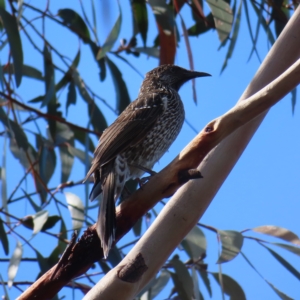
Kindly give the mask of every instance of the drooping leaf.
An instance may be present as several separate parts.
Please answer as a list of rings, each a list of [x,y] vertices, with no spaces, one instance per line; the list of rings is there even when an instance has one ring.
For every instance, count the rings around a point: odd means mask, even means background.
[[[28,160],[27,155],[29,156],[31,162],[34,162],[37,158],[37,154],[35,150],[31,144],[28,144],[27,154],[22,148],[19,148],[17,144],[17,143],[14,139],[10,139],[10,150],[14,157],[18,159],[23,167],[27,170],[30,166],[30,164]]]
[[[81,199],[76,195],[72,193],[68,192],[63,193],[65,194],[66,200],[68,204],[68,208],[70,212],[72,219],[72,228],[75,230],[80,230],[82,227],[84,220],[84,206]]]
[[[33,218],[33,233],[34,235],[41,231],[48,218],[48,211],[44,210],[37,212],[36,214],[32,216]]]
[[[217,263],[222,263],[227,262],[231,260],[237,256],[239,254],[243,244],[243,236],[240,232],[229,230],[220,230],[218,231],[222,246],[222,250],[219,258],[218,259]]]
[[[53,147],[54,146],[47,142],[45,142],[42,146],[41,148],[39,162],[39,166],[40,176],[44,183],[47,184],[51,178],[55,170],[56,164],[56,154],[53,148]]]
[[[140,299],[144,299],[143,297],[145,297],[145,299],[153,299],[163,290],[168,283],[171,276],[169,271],[162,269],[158,277],[153,280],[149,286],[147,285],[141,294],[143,295],[142,298]]]
[[[14,71],[15,79],[17,87],[19,87],[21,83],[22,78],[23,58],[23,53],[21,40],[18,28],[18,24],[16,18],[10,14],[2,7],[0,7],[0,16],[5,29],[7,34],[8,40],[10,47],[13,60],[14,67]]]
[[[292,246],[287,244],[277,243],[272,243],[272,244],[287,250],[299,256],[300,256],[300,247]]]
[[[45,223],[44,224],[41,230],[41,231],[45,231],[54,227],[59,220],[61,220],[61,217],[56,215],[52,215],[54,216],[49,216]]]
[[[222,0],[206,0],[206,1],[210,8],[215,22],[214,22],[218,33],[219,39],[222,42],[227,39],[231,31],[233,20],[233,16],[232,11],[229,5],[226,1]]]
[[[300,245],[300,240],[298,236],[293,232],[285,228],[283,228],[278,226],[268,225],[264,225],[266,226],[261,226],[251,229],[255,232],[256,232],[269,235],[275,237],[279,238],[288,242],[292,243],[296,245]]]
[[[193,292],[194,298],[196,300],[202,300],[202,298],[199,290],[198,275],[197,275],[195,267],[193,266],[191,271],[192,271],[193,288]]]
[[[271,20],[274,20],[275,24],[275,31],[278,38],[280,34],[284,28],[288,21],[290,17],[290,12],[288,8],[286,7],[290,4],[287,1],[283,0],[275,1],[272,2]]]
[[[270,282],[266,280],[266,281],[268,284],[274,291],[282,300],[294,300],[294,299],[288,296],[282,292],[272,284]]]
[[[133,49],[135,51],[141,53],[143,53],[151,57],[158,58],[159,58],[160,54],[160,50],[158,48],[152,47],[137,47]]]
[[[74,70],[76,69],[78,65],[80,60],[81,54],[80,50],[79,49],[68,70],[60,80],[55,86],[55,91],[57,92],[64,87],[70,82],[72,81],[72,78]]]
[[[185,265],[180,261],[178,256],[174,256],[170,262],[175,271],[175,273],[171,273],[171,276],[177,292],[181,300],[188,300],[192,299],[193,295],[193,282],[191,277]]]
[[[44,57],[44,61],[45,81],[45,96],[42,102],[41,107],[47,106],[50,102],[55,102],[55,87],[54,70],[52,62],[52,58],[50,50],[46,44],[43,51]]]
[[[71,154],[76,157],[85,165],[86,165],[86,153],[83,151],[79,149],[73,147],[69,145],[68,144],[68,149]],[[93,158],[90,156],[89,155],[89,161],[91,165],[91,163]]]
[[[43,257],[39,251],[35,250],[37,259],[40,269],[40,273],[38,274],[38,278],[43,274],[47,272],[50,268],[50,267],[46,258]]]
[[[176,34],[177,27],[174,18],[174,12],[172,8],[165,1],[157,0],[147,0],[152,9],[153,13],[155,17],[159,32],[160,56],[160,65],[165,64],[173,64],[174,62],[176,50],[176,44],[178,37]]]
[[[223,274],[222,273],[223,288],[226,295],[230,296],[230,300],[246,300],[246,297],[244,292],[240,285],[232,278],[230,276]],[[217,282],[220,284],[219,273],[211,273]]]
[[[210,30],[211,29],[215,28],[214,18],[212,14],[213,13],[209,13],[204,20],[201,19],[198,21],[192,26],[187,30],[189,36],[197,36],[206,32]]]
[[[67,8],[68,9],[61,9],[58,11],[58,15],[62,18],[65,24],[75,33],[82,39],[84,43],[88,43],[90,40],[90,34],[87,26],[84,21],[78,13],[71,9]]]
[[[267,249],[274,258],[290,272],[299,280],[300,280],[300,274],[292,265],[276,252],[270,248],[265,245],[261,243],[260,244],[260,245]]]
[[[0,107],[0,120],[5,126],[11,134],[11,136],[14,140],[19,148],[20,148],[26,151],[28,147],[28,142],[27,137],[24,132],[22,128],[19,124],[14,121],[9,119],[7,115],[4,111],[2,107]]]
[[[135,28],[134,35],[135,35],[140,32],[143,41],[144,47],[146,46],[148,27],[148,16],[147,12],[146,1],[144,0],[132,0],[131,3],[133,15],[134,25],[134,30]]]
[[[292,109],[292,114],[294,114],[296,104],[297,96],[297,88],[296,88],[291,91],[292,99],[291,97]]]
[[[257,27],[260,28],[262,24],[262,26],[266,32],[268,38],[271,45],[273,45],[275,41],[275,39],[272,32],[269,27],[269,25],[263,17],[262,14],[263,10],[257,7],[255,1],[250,1],[255,12],[258,17],[258,22]],[[263,3],[264,0],[261,2]]]
[[[61,178],[61,183],[67,182],[71,172],[74,162],[74,157],[69,151],[67,146],[66,148],[63,144],[60,148],[59,146],[59,151],[61,163],[61,171],[62,169]]]
[[[109,253],[107,260],[113,267],[117,266],[122,260],[122,257],[120,251],[117,246],[116,246],[112,248]]]
[[[98,260],[98,263],[100,267],[104,273],[105,274],[107,274],[111,269],[105,261],[100,260],[99,262]]]
[[[234,50],[234,49],[238,35],[239,30],[240,26],[241,12],[242,4],[242,0],[240,0],[240,4],[238,10],[234,26],[233,33],[233,34],[231,38],[230,43],[226,57],[221,70],[221,74],[223,72],[227,65],[228,61],[231,57]]]
[[[68,113],[68,109],[71,104],[75,105],[76,103],[76,90],[75,86],[74,81],[71,81],[69,85],[68,90],[66,106],[66,113]]]
[[[248,29],[252,43],[252,49],[249,56],[248,61],[249,61],[253,54],[255,50],[255,52],[259,61],[261,62],[261,60],[258,52],[256,47],[258,36],[257,31],[256,34],[254,38],[253,33],[252,31],[250,18],[248,10],[248,5],[247,0],[243,0],[246,17]],[[258,23],[258,26],[259,27],[260,27],[259,24],[261,23]],[[257,28],[256,31],[259,29],[259,28]]]
[[[130,103],[130,98],[128,92],[127,87],[123,79],[122,74],[116,65],[107,57],[106,56],[106,61],[108,66],[110,69],[112,75],[113,81],[115,87],[117,100],[117,110],[120,114]]]
[[[3,221],[0,216],[0,238],[2,245],[5,255],[8,255],[9,251],[9,245],[7,235],[5,231],[5,230],[4,226]]]
[[[98,60],[99,60],[105,56],[112,48],[116,41],[119,35],[121,27],[122,19],[122,14],[120,6],[119,7],[119,15],[114,25],[105,42],[98,52],[96,58]]]
[[[24,76],[35,79],[43,81],[44,79],[41,72],[35,68],[31,66],[27,65],[24,64],[22,68],[22,76]],[[7,64],[1,67],[4,74],[14,74],[14,65],[12,64]]]
[[[96,105],[94,101],[90,96],[86,89],[85,85],[78,72],[74,71],[73,75],[74,81],[82,98],[85,100],[88,105],[89,117],[90,115],[91,121],[92,126],[93,125],[94,129],[100,133],[104,131],[107,127],[107,124],[103,114],[102,113]]]
[[[212,296],[212,291],[210,282],[207,271],[206,271],[199,269],[199,273],[204,284],[205,285],[210,296],[211,298]]]
[[[74,138],[78,141],[84,146],[85,146],[85,141],[86,135],[87,133],[78,129],[74,128],[73,130],[74,134]],[[95,149],[94,143],[90,137],[88,137],[89,143],[89,144],[88,148],[91,153],[93,153]]]
[[[189,257],[195,261],[199,259],[200,257],[206,253],[206,249],[207,245],[205,236],[201,229],[197,226],[195,226],[188,234],[181,243],[182,246],[185,250],[189,256]]]
[[[94,57],[98,65],[100,70],[99,77],[100,77],[100,81],[104,81],[104,80],[106,77],[106,66],[104,57],[99,60],[97,60],[97,56],[98,52],[102,49],[97,44],[91,41],[89,44]]]
[[[17,244],[9,263],[8,270],[8,284],[7,282],[8,287],[12,287],[13,283],[14,280],[17,273],[22,256],[23,252],[23,248],[21,243],[18,241],[17,240]]]
[[[67,232],[65,224],[63,219],[61,219],[61,225],[59,235],[60,235],[60,239],[58,239],[58,243],[57,245],[48,258],[48,263],[50,267],[51,267],[57,263],[60,256],[64,251],[66,247],[67,243],[63,241],[67,239]]]
[[[103,114],[98,107],[95,102],[88,104],[88,111],[92,126],[93,126],[94,130],[100,133],[102,133],[106,128],[106,121],[103,115]]]

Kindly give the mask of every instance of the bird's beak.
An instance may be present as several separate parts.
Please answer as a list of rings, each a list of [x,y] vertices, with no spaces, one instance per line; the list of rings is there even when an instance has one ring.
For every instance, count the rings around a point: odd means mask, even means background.
[[[189,79],[200,77],[203,77],[210,76],[212,75],[204,72],[191,71],[187,71],[189,72],[186,74]]]

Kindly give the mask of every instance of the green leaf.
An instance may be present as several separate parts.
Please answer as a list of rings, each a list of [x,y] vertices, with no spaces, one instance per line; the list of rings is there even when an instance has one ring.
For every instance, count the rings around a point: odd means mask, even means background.
[[[296,104],[297,96],[297,88],[296,88],[291,91],[292,99],[291,97],[292,109],[292,114],[294,114]]]
[[[128,92],[127,87],[122,77],[122,74],[115,64],[107,57],[106,56],[106,61],[110,69],[113,80],[114,86],[115,86],[117,101],[117,110],[120,114],[130,103],[130,98]]]
[[[87,26],[84,21],[78,13],[71,9],[66,8],[68,9],[61,9],[58,11],[58,15],[62,18],[64,23],[74,32],[82,39],[84,43],[88,43],[90,40],[90,34]]]
[[[243,0],[245,11],[247,23],[248,28],[251,40],[252,40],[252,49],[249,56],[248,61],[249,61],[252,56],[252,55],[255,50],[255,52],[259,61],[261,62],[261,60],[258,53],[256,46],[258,37],[258,31],[260,26],[259,25],[260,23],[258,18],[258,26],[256,29],[256,33],[255,38],[253,35],[251,25],[250,16],[249,16],[247,0]],[[262,9],[261,12],[262,14]]]
[[[230,300],[246,300],[246,297],[244,292],[240,285],[233,279],[229,276],[224,274],[222,274],[223,288],[226,295],[230,296]],[[220,284],[219,275],[219,273],[211,273],[217,282]]]
[[[91,119],[91,123],[96,131],[101,132],[102,132],[107,128],[107,124],[103,114],[102,113],[96,105],[94,101],[91,97],[87,91],[84,83],[79,74],[77,70],[76,69],[73,73],[73,75],[74,81],[82,98],[87,102],[88,106],[89,115]]]
[[[66,106],[66,113],[68,113],[68,109],[71,104],[75,105],[76,103],[76,90],[74,81],[71,81],[69,85],[68,90]]]
[[[9,244],[6,232],[5,233],[5,229],[4,226],[3,221],[0,216],[0,238],[2,245],[5,255],[8,255],[9,251]]]
[[[41,230],[41,231],[45,231],[54,227],[59,220],[61,220],[61,217],[56,215],[52,215],[54,216],[49,216],[47,220],[43,226]]]
[[[42,102],[41,107],[47,106],[51,101],[52,106],[56,101],[55,96],[55,85],[54,72],[54,68],[52,62],[52,58],[50,50],[46,44],[45,44],[43,53],[44,55],[44,61],[45,81],[45,96]]]
[[[210,296],[211,298],[212,296],[212,291],[210,282],[207,271],[206,271],[199,269],[198,271],[204,284],[205,285]]]
[[[25,152],[28,148],[28,142],[27,137],[22,128],[19,124],[11,120],[9,120],[9,124],[12,131],[17,144],[19,148],[23,149]]]
[[[202,299],[199,289],[199,285],[198,276],[196,272],[195,266],[194,265],[191,269],[192,273],[193,287],[193,292],[194,298],[192,299],[198,300],[202,300]]]
[[[35,250],[38,263],[40,268],[40,272],[38,276],[38,278],[43,274],[47,272],[50,268],[49,264],[48,263],[47,259],[42,256],[39,251]]]
[[[99,60],[97,60],[97,56],[98,52],[102,49],[98,45],[91,41],[89,44],[94,57],[99,67],[100,71],[100,81],[104,81],[104,80],[106,77],[106,68],[105,59],[103,58]]]
[[[132,0],[131,3],[133,15],[134,25],[134,35],[135,35],[140,32],[143,41],[144,47],[146,46],[148,27],[148,16],[147,12],[146,1],[144,0]]]
[[[156,58],[159,58],[160,54],[160,50],[158,48],[154,47],[137,47],[133,49],[134,51],[145,54],[148,56]]]
[[[74,194],[69,192],[65,192],[64,195],[65,193],[66,200],[68,204],[68,208],[70,212],[72,219],[72,226],[73,230],[80,230],[82,227],[84,220],[84,206],[81,200],[78,196]]]
[[[73,127],[74,137],[77,141],[79,141],[84,147],[85,145],[85,141],[86,135],[87,133],[81,130],[74,128]],[[94,143],[90,137],[88,137],[89,143],[88,147],[89,151],[93,153],[95,149]]]
[[[17,273],[22,256],[23,252],[23,248],[21,243],[18,241],[17,240],[17,244],[9,263],[8,270],[8,284],[7,282],[8,287],[12,287],[14,279]]]
[[[14,68],[15,79],[17,87],[19,87],[21,83],[22,78],[23,58],[23,54],[22,45],[18,28],[18,24],[16,18],[10,14],[2,7],[0,7],[0,16],[5,29],[7,34],[8,40],[10,47],[13,60]]]
[[[118,265],[122,260],[122,257],[120,251],[117,246],[114,246],[110,251],[108,256],[107,261],[114,267]]]
[[[143,217],[139,218],[137,222],[134,224],[133,229],[134,234],[136,237],[141,235],[142,223],[143,218],[141,218]]]
[[[59,151],[61,163],[61,171],[62,169],[61,178],[61,183],[67,182],[69,178],[74,162],[74,156],[69,152],[68,147],[67,147],[63,145],[59,147]]]
[[[239,30],[240,26],[241,12],[242,4],[242,0],[240,0],[240,4],[238,10],[234,26],[233,33],[233,34],[231,38],[230,43],[226,57],[221,70],[221,74],[223,72],[227,65],[228,61],[231,57],[234,50],[234,49],[238,35]]]
[[[272,284],[268,281],[266,279],[266,281],[268,284],[274,291],[282,300],[293,300],[295,299],[291,298],[282,292],[278,289]]]
[[[23,167],[27,170],[30,166],[27,156],[28,155],[30,159],[31,162],[36,161],[37,157],[37,154],[34,148],[29,143],[28,146],[27,153],[21,148],[19,148],[15,140],[14,139],[10,139],[10,150],[14,157],[18,159]]]
[[[281,264],[289,271],[299,280],[300,280],[300,273],[288,262],[281,256],[276,252],[270,248],[261,243],[260,244],[260,245],[267,249],[276,260]]]
[[[99,60],[105,56],[107,52],[109,52],[112,48],[118,37],[120,32],[122,20],[122,14],[120,6],[119,7],[119,15],[114,25],[105,42],[98,52],[96,58],[98,60]]]
[[[250,1],[254,9],[254,10],[258,17],[258,22],[257,27],[260,27],[262,24],[262,26],[266,32],[267,35],[270,43],[273,45],[275,41],[275,39],[272,32],[269,27],[269,25],[263,17],[262,15],[262,11],[259,7],[258,9],[254,1]],[[264,1],[264,0],[262,2],[263,5]],[[258,37],[258,32],[257,35]]]
[[[154,299],[165,287],[168,283],[171,276],[170,272],[166,270],[162,269],[158,277],[153,280],[150,285],[151,286],[146,286],[146,292],[145,290],[142,294],[142,298],[140,299]]]
[[[45,142],[42,146],[40,153],[39,164],[40,176],[44,183],[47,184],[51,178],[55,170],[56,164],[56,154],[53,148],[53,145],[49,144],[50,143]]]
[[[233,16],[232,11],[228,3],[223,0],[206,0],[206,1],[210,8],[213,16],[214,18],[216,28],[218,33],[219,39],[221,42],[225,41],[228,37],[231,31],[233,20]]]
[[[44,81],[44,79],[41,72],[35,68],[31,66],[27,65],[24,64],[22,68],[22,76],[24,76],[35,79],[39,80]],[[2,66],[2,70],[4,74],[14,74],[14,65],[10,64],[5,64],[7,65]]]
[[[300,256],[300,247],[297,247],[285,244],[279,243],[270,243],[276,246],[280,247],[289,251],[299,256]]]
[[[175,273],[171,273],[171,276],[177,292],[181,300],[188,300],[192,299],[193,295],[193,282],[191,277],[186,267],[179,259],[177,255],[170,261],[170,263],[175,271]]]
[[[182,246],[185,250],[189,256],[194,261],[198,260],[201,257],[206,254],[206,248],[207,246],[206,239],[202,230],[197,226],[195,226],[188,234],[181,243]]]
[[[78,65],[80,60],[81,54],[80,50],[78,50],[78,51],[68,70],[61,79],[56,85],[55,87],[55,91],[57,92],[64,87],[70,82],[72,81],[72,78],[74,70],[76,69]]]
[[[266,226],[261,226],[251,229],[255,232],[256,232],[269,235],[275,237],[279,238],[288,242],[292,243],[296,245],[300,245],[300,240],[298,236],[293,232],[285,228],[277,226],[269,225],[264,225]]]
[[[32,216],[33,220],[33,235],[34,235],[41,231],[46,222],[48,218],[48,211],[43,210],[36,213],[36,214]]]
[[[100,267],[104,273],[105,274],[107,274],[111,269],[105,261],[101,260],[99,260],[98,263]]]
[[[27,137],[24,132],[22,128],[19,124],[14,121],[10,120],[7,115],[4,111],[2,107],[0,107],[0,120],[5,126],[9,131],[11,134],[11,135],[17,144],[18,147],[26,151],[28,147],[28,142]]]
[[[218,259],[217,263],[222,263],[227,262],[231,260],[237,256],[239,254],[243,244],[243,236],[240,232],[229,230],[218,230],[218,232],[222,245],[222,250],[219,258]]]
[[[103,114],[98,107],[95,102],[88,104],[88,111],[91,123],[95,131],[102,133],[107,127],[106,121]]]
[[[201,19],[197,21],[194,25],[187,30],[189,36],[197,36],[206,32],[210,30],[215,28],[214,18],[211,12],[206,17],[206,21]]]
[[[176,26],[175,24],[174,13],[170,6],[165,2],[167,1],[155,0],[148,0],[149,5],[150,5],[155,16],[155,18],[157,22],[161,27],[166,35],[170,35],[174,30]]]
[[[86,165],[86,153],[83,151],[79,149],[73,147],[69,145],[68,144],[68,149],[71,154],[76,157],[85,165]],[[91,165],[91,163],[93,158],[91,156],[87,156],[89,157],[89,161]]]

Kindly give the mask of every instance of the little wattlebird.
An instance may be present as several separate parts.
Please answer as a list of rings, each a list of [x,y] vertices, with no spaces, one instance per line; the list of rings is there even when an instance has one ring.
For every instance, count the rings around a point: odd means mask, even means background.
[[[96,227],[106,259],[115,239],[116,220],[115,202],[120,196],[125,184],[129,179],[140,178],[147,168],[151,170],[153,166],[169,148],[179,133],[183,124],[185,116],[184,108],[178,91],[183,84],[191,79],[210,75],[202,72],[190,71],[174,65],[162,65],[147,73],[140,89],[138,96],[103,133],[94,154],[94,158],[86,179],[93,174],[94,178],[94,185],[89,196],[92,201],[102,193],[102,198]]]

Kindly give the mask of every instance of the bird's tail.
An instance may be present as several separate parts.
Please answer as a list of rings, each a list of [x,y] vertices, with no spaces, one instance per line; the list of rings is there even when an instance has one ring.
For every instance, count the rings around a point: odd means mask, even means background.
[[[114,168],[114,164],[110,163],[109,169],[106,176],[102,183],[102,200],[100,206],[97,223],[96,229],[99,237],[101,241],[101,245],[103,249],[104,257],[107,258],[109,251],[112,246],[112,244],[115,240],[116,221],[115,204],[115,188],[116,182]]]

